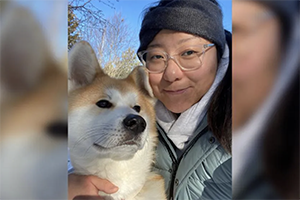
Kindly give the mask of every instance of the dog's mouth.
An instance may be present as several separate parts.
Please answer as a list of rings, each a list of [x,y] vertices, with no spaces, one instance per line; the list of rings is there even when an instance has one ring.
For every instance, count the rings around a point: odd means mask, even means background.
[[[118,144],[114,146],[109,147],[105,147],[99,144],[95,143],[93,145],[95,149],[96,147],[96,149],[101,151],[106,150],[114,149],[115,148],[125,146],[123,147],[128,146],[135,146],[139,147],[140,145],[140,141],[138,140],[139,141],[132,139],[130,140],[129,140],[121,142]]]

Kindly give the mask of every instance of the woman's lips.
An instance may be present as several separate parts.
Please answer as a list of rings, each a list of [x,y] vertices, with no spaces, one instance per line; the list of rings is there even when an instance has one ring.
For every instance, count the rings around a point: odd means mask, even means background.
[[[177,95],[185,93],[189,88],[188,86],[187,88],[181,89],[168,90],[166,89],[163,90],[164,92],[170,95]]]

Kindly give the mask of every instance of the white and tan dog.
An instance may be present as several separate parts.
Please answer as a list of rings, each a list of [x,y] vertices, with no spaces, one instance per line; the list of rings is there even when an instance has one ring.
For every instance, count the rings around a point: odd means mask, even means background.
[[[126,79],[114,79],[105,74],[101,69],[98,63],[94,51],[87,42],[83,41],[74,45],[70,52],[69,59],[69,147],[71,162],[74,168],[74,173],[85,175],[95,175],[101,178],[106,179],[120,188],[115,194],[110,195],[100,192],[99,195],[103,196],[107,199],[122,200],[153,199],[157,200],[166,199],[164,192],[164,182],[161,176],[151,172],[151,166],[153,161],[155,148],[157,141],[157,134],[155,124],[155,114],[153,105],[154,103],[152,91],[148,81],[148,76],[143,67],[137,67],[133,71]]]
[[[49,199],[67,199],[67,168],[66,164],[67,156],[67,75],[67,56],[56,56],[55,52],[67,52],[67,47],[50,46],[48,33],[55,36],[54,30],[57,34],[52,41],[61,41],[60,34],[65,35],[65,28],[53,23],[54,26],[41,26],[48,23],[47,17],[54,15],[64,17],[64,13],[57,13],[57,9],[51,9],[39,19],[34,5],[23,5],[18,1],[0,1],[0,103],[0,199],[29,199],[34,200]],[[38,8],[44,8],[47,4],[41,1]],[[51,27],[56,27],[53,31]]]

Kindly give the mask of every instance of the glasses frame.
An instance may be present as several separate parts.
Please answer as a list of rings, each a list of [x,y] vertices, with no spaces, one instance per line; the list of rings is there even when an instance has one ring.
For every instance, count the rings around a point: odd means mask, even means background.
[[[179,66],[182,71],[192,71],[198,69],[202,66],[202,62],[201,61],[201,65],[195,68],[189,69],[187,69],[182,66],[181,65],[174,56],[177,56],[182,53],[180,53],[172,55],[170,55],[164,51],[161,51],[162,53],[166,55],[166,60],[164,60],[165,66],[161,71],[152,71],[147,68],[147,64],[145,60],[143,58],[144,54],[149,52],[149,50],[146,50],[138,52],[138,55],[143,64],[143,65],[147,70],[150,73],[158,74],[164,72],[165,70],[168,66],[168,61],[171,59]],[[216,45],[212,43],[208,43],[210,44],[193,45],[193,47],[198,46],[202,46],[203,50],[198,56],[199,60],[200,58],[200,56],[206,54],[204,53],[212,47]]]
[[[270,20],[274,18],[275,16],[274,12],[272,11],[265,11],[255,15],[251,20],[250,25],[251,26],[242,31],[242,33],[236,33],[235,29],[234,31],[233,29],[233,36],[235,37],[235,41],[239,41],[241,39],[239,38],[247,39],[251,38],[253,36],[259,31],[260,31],[262,26]],[[244,44],[244,40],[243,42],[238,42],[236,43]],[[245,45],[243,46],[247,47],[247,45]]]

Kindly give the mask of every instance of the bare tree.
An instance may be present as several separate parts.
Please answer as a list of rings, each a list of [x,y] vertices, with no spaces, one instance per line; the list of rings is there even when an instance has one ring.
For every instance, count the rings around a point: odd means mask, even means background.
[[[101,5],[105,6],[112,9],[115,9],[114,4],[114,2],[119,2],[119,0],[69,0],[68,7],[69,10],[76,15],[78,22],[78,30],[79,30],[81,34],[87,34],[84,32],[88,32],[92,29],[93,30],[100,30],[106,25],[107,21],[104,17],[104,15],[102,11],[103,7]]]
[[[117,78],[124,78],[132,71],[134,67],[138,66],[140,63],[138,59],[136,58],[136,54],[134,50],[130,48],[127,49],[127,50],[123,52],[121,57],[117,57],[119,58],[114,62],[109,62],[105,64],[104,70],[109,76]]]
[[[101,37],[101,45],[99,50],[102,55],[101,61],[104,65],[105,62],[113,61],[113,59],[121,56],[123,52],[133,45],[134,39],[131,33],[131,31],[127,24],[125,23],[124,19],[121,14],[122,13],[116,13],[114,16],[108,19],[109,24],[104,28]]]
[[[78,32],[74,31],[74,33],[79,33],[80,38],[89,42],[92,46],[98,58],[100,64],[109,75],[120,78],[126,76],[131,71],[133,66],[140,64],[133,49],[137,42],[137,38],[134,38],[132,32],[126,23],[120,12],[109,18],[105,18],[99,5],[107,6],[112,9],[114,9],[114,3],[110,0],[73,0],[69,2],[69,8],[76,17],[78,24],[77,28]],[[114,0],[117,2],[120,0]]]
[[[132,32],[127,24],[125,20],[120,13],[116,13],[111,17],[107,19],[107,23],[102,30],[91,30],[83,36],[84,39],[90,42],[98,58],[100,64],[104,69],[107,74],[113,77],[120,78],[126,77],[133,67],[139,65],[140,63],[136,55],[134,50],[137,42],[137,38],[134,38]]]

